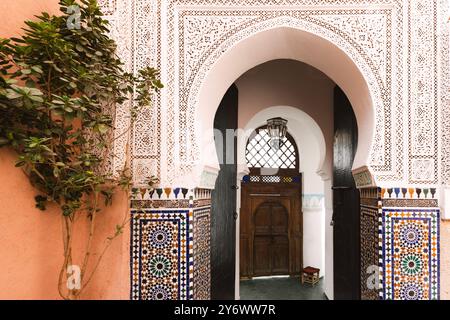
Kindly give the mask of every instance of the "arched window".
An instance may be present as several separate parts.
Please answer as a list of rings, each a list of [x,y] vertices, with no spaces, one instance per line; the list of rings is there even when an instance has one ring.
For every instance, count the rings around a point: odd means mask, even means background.
[[[265,125],[255,130],[248,141],[246,148],[246,160],[249,168],[293,169],[299,170],[299,160],[297,147],[293,138],[288,132],[285,138],[281,144],[280,148],[276,151],[270,147],[269,142],[270,138]]]

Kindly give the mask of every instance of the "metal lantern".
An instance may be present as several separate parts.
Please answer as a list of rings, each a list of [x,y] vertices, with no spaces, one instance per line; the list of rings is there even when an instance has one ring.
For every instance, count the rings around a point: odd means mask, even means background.
[[[287,123],[288,121],[282,118],[278,117],[267,120],[267,130],[270,138],[269,143],[270,147],[276,151],[279,150],[282,141],[285,139],[287,130]]]

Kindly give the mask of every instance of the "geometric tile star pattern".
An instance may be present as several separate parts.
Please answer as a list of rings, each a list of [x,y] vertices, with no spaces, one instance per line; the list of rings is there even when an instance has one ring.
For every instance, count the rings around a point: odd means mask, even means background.
[[[131,291],[130,295],[132,300],[210,300],[210,218],[211,208],[210,191],[202,189],[190,190],[171,189],[165,188],[165,200],[132,200],[131,223]],[[162,194],[161,188],[154,190],[141,190],[141,199],[148,199],[149,191],[159,199]]]
[[[192,234],[190,227],[192,216],[189,209],[179,210],[151,209],[147,210],[133,210],[131,225],[131,281],[132,285],[130,297],[134,300],[183,300],[190,299],[191,285],[189,262]]]
[[[435,208],[426,209],[384,208],[382,215],[382,242],[381,251],[382,255],[384,284],[381,298],[399,300],[439,300],[439,209]]]

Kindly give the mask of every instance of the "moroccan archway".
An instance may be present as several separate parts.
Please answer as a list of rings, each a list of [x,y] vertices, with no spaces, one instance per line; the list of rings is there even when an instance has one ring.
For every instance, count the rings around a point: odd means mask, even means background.
[[[290,58],[308,63],[327,74],[345,91],[355,110],[361,132],[355,167],[370,163],[377,179],[377,185],[383,188],[416,186],[435,187],[441,181],[448,181],[448,133],[444,132],[440,141],[440,128],[445,129],[445,109],[448,68],[447,0],[429,4],[427,0],[419,0],[413,4],[406,0],[342,0],[334,2],[318,0],[131,0],[122,1],[104,0],[100,2],[112,25],[111,35],[118,40],[118,52],[124,60],[126,69],[130,72],[151,65],[161,69],[165,89],[157,99],[155,112],[142,114],[133,129],[130,144],[134,183],[141,187],[143,178],[156,172],[160,177],[162,187],[177,187],[168,199],[171,203],[159,202],[158,206],[172,208],[174,198],[180,207],[186,207],[185,200],[180,200],[180,188],[213,187],[218,168],[214,148],[208,149],[213,116],[221,98],[231,83],[243,73],[256,65],[278,58]],[[127,142],[125,132],[130,125],[126,108],[118,108],[116,115],[116,135],[120,137],[114,147],[116,157],[113,163],[114,169],[121,169],[126,158]],[[375,210],[361,216],[367,221],[373,217],[374,234],[378,237],[377,214],[380,210],[378,201]],[[209,192],[201,189],[195,197],[206,198]],[[431,276],[439,281],[439,263]],[[388,206],[397,199],[383,200],[383,207]],[[432,207],[437,207],[437,199],[427,199]],[[136,241],[140,241],[139,230],[133,228]],[[133,299],[137,297],[138,290],[133,290]],[[140,286],[133,279],[133,289]],[[404,200],[415,204],[416,199]],[[333,60],[335,65],[325,63]],[[368,199],[374,195],[367,192]],[[140,260],[133,256],[134,262]]]
[[[368,166],[370,162],[370,154],[374,139],[374,130],[376,122],[375,109],[378,115],[382,115],[378,110],[383,107],[383,101],[381,97],[376,74],[372,71],[357,49],[325,28],[321,28],[307,21],[291,17],[278,17],[252,26],[234,34],[224,41],[210,56],[206,57],[195,78],[188,97],[188,109],[187,116],[197,118],[196,136],[192,137],[192,143],[195,147],[191,149],[193,159],[199,158],[201,165],[197,167],[197,172],[193,176],[202,176],[201,172],[219,168],[214,149],[213,135],[205,133],[211,132],[215,112],[223,95],[228,87],[241,75],[257,65],[276,59],[289,59],[301,61],[313,66],[323,72],[333,80],[344,90],[352,104],[358,121],[358,126],[362,128],[359,139],[359,146],[355,161],[354,168]],[[270,42],[270,49],[266,46]]]

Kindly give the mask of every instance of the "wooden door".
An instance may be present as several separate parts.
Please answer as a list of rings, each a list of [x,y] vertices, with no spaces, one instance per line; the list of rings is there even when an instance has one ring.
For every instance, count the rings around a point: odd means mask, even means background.
[[[235,250],[236,228],[235,224],[236,198],[236,191],[235,187],[237,174],[236,139],[233,134],[233,141],[221,141],[221,139],[229,139],[230,135],[225,134],[227,129],[237,129],[238,93],[237,88],[234,84],[229,89],[225,95],[216,113],[214,124],[214,128],[219,130],[222,134],[222,137],[216,136],[216,147],[219,159],[222,159],[220,166],[220,170],[212,196],[211,229],[211,299],[230,300],[234,299],[235,295]],[[224,147],[228,145],[234,146],[231,148]],[[235,152],[231,155],[226,153]]]
[[[299,275],[302,265],[303,248],[302,237],[301,183],[243,183],[241,197],[242,201],[240,219],[240,277],[246,279],[258,276],[283,275]]]
[[[254,264],[253,276],[265,276],[289,274],[289,214],[286,208],[280,202],[266,202],[259,206],[254,215],[254,238],[253,242]]]
[[[355,116],[351,105],[344,93],[339,87],[336,87],[334,97],[334,141],[333,164],[333,215],[334,267],[334,299],[360,299],[360,225],[359,194],[354,181],[351,170],[357,146],[357,125]]]

